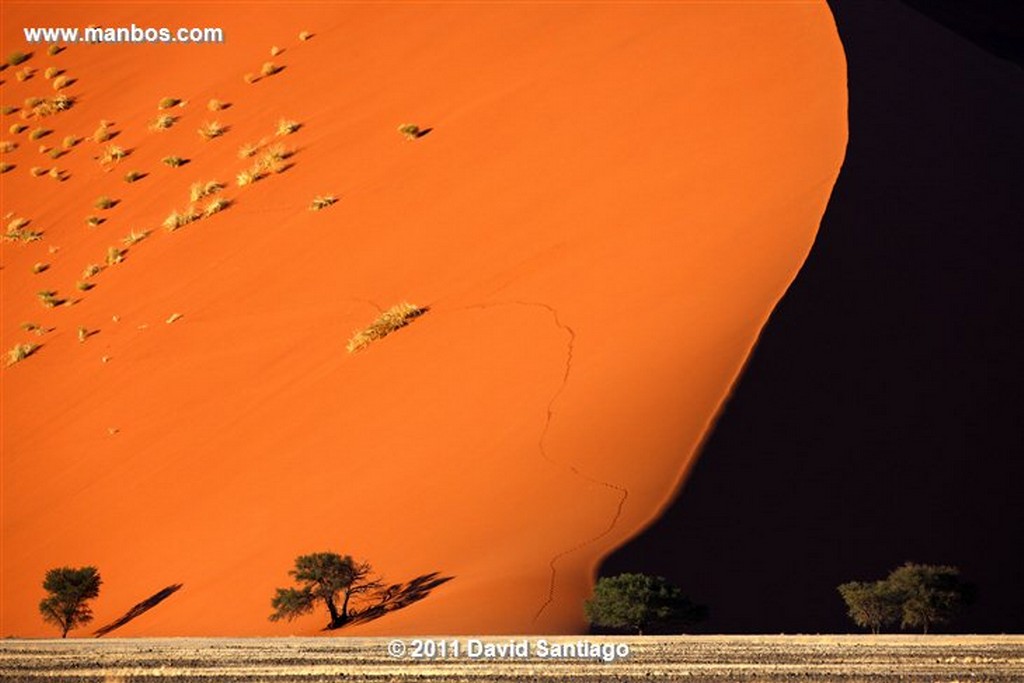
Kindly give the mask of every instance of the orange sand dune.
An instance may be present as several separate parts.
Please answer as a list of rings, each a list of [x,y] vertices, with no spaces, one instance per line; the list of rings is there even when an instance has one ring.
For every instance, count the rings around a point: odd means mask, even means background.
[[[341,633],[575,632],[584,627],[582,607],[599,560],[650,522],[673,495],[771,311],[806,257],[842,159],[846,136],[845,59],[825,3],[252,5],[58,5],[8,2],[3,5],[3,52],[31,50],[35,76],[23,82],[3,71],[3,105],[54,93],[42,72],[50,64],[67,71],[76,106],[11,135],[20,113],[5,114],[2,137],[20,145],[3,159],[16,167],[1,176],[4,212],[30,218],[43,240],[3,244],[3,349],[28,340],[43,344],[34,356],[3,370],[2,635],[53,635],[37,613],[43,574],[50,566],[95,564],[105,580],[93,625],[110,622],[166,585],[185,587],[117,632],[117,636],[313,634],[326,615],[271,624],[269,601],[298,554],[330,549],[367,559],[391,582],[436,572],[453,578],[417,604]],[[222,26],[228,39],[221,45],[73,45],[55,57],[21,39],[23,25],[129,25]],[[286,138],[292,167],[243,188],[235,184],[241,144],[269,140],[282,116],[303,124]],[[431,308],[425,316],[359,354],[345,353],[346,340],[383,308],[404,300]],[[188,207],[191,182],[224,181],[232,207],[170,233],[159,227],[170,211]],[[104,169],[94,158],[104,146],[87,140],[54,162],[38,151],[70,135],[89,136],[105,118],[130,156]],[[74,284],[132,229],[154,231],[81,293]],[[170,130],[147,130],[166,95],[185,99]],[[242,75],[260,70],[274,44],[284,71],[248,85]],[[230,127],[224,136],[205,142],[195,131],[213,119]],[[74,303],[46,310],[35,295],[45,288]],[[432,131],[412,142],[395,132],[407,121]],[[67,180],[29,176],[31,166],[65,169]],[[329,193],[340,201],[321,212],[307,210],[313,197]],[[39,337],[18,327],[28,320],[53,329]],[[121,201],[108,211],[92,208],[101,194]],[[170,154],[191,160],[178,169],[159,162]],[[39,124],[54,132],[35,142],[27,136]],[[221,112],[206,111],[210,97],[232,104]],[[149,175],[131,185],[121,179],[132,169]],[[96,228],[84,224],[88,214],[108,218]],[[79,343],[78,326],[97,332]]]

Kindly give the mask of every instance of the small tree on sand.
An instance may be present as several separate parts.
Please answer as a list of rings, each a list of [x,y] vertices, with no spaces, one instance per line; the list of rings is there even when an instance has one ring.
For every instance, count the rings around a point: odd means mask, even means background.
[[[626,573],[611,577],[603,577],[598,580],[592,598],[585,603],[586,616],[592,625],[621,629],[635,630],[641,636],[646,629],[680,629],[707,618],[707,608],[692,602],[676,587],[663,578],[631,573]]]
[[[901,596],[902,610],[901,627],[920,627],[926,635],[931,625],[947,623],[958,615],[973,599],[973,587],[961,580],[959,571],[956,567],[940,565],[922,565],[908,562],[891,572],[886,581]]]
[[[271,604],[275,611],[270,617],[271,622],[283,619],[291,620],[312,612],[318,603],[322,602],[330,614],[329,629],[338,628],[350,620],[350,601],[357,596],[378,589],[381,583],[371,578],[372,568],[369,563],[356,563],[351,557],[329,552],[298,556],[295,561],[295,568],[288,573],[301,585],[297,588],[278,588]]]
[[[91,566],[76,569],[68,567],[51,569],[45,575],[43,587],[49,595],[40,602],[39,608],[44,620],[53,624],[62,630],[61,637],[66,638],[68,631],[90,622],[94,618],[87,601],[97,598],[102,581],[97,569]]]
[[[871,582],[849,582],[838,586],[838,591],[847,605],[849,617],[859,626],[870,629],[873,634],[878,634],[884,626],[895,624],[900,620],[902,607],[900,594],[887,580]]]

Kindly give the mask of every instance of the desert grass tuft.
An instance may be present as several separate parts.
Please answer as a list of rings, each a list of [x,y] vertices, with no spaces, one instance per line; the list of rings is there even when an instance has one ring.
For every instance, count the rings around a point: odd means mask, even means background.
[[[303,31],[299,33],[299,40],[304,42],[310,40],[314,34],[308,31]]]
[[[427,308],[414,305],[407,302],[403,302],[392,307],[385,311],[368,327],[353,334],[346,347],[349,353],[354,353],[365,348],[374,341],[381,339],[396,331],[427,312]]]
[[[61,53],[64,48],[57,44],[50,44],[47,49],[47,54],[51,56],[55,56]]]
[[[172,97],[163,97],[158,103],[158,109],[163,110],[169,109],[178,105],[181,103],[181,99]]]
[[[249,158],[255,155],[259,148],[259,146],[251,143],[246,143],[241,146],[238,151],[238,157],[242,159]]]
[[[37,296],[44,307],[49,308],[53,308],[65,302],[57,297],[57,292],[53,290],[42,290],[37,292]]]
[[[29,127],[23,124],[18,123],[14,123],[8,129],[11,134],[19,134],[24,131]]]
[[[237,185],[241,187],[252,184],[261,179],[264,176],[255,168],[244,170],[237,174],[236,179]]]
[[[97,143],[109,141],[114,135],[109,123],[105,121],[101,121],[98,127],[91,138]]]
[[[128,151],[117,145],[109,145],[103,149],[98,159],[102,165],[106,165],[116,163],[128,156]]]
[[[325,196],[318,196],[313,199],[309,208],[312,211],[318,211],[330,207],[338,201],[337,197],[330,195]]]
[[[10,54],[7,59],[7,64],[11,66],[17,66],[23,63],[28,60],[31,56],[31,54],[27,54],[19,51],[15,51]]]
[[[106,265],[111,266],[116,265],[123,262],[126,252],[127,251],[114,246],[110,246],[107,251],[106,260]]]
[[[29,79],[34,75],[35,71],[31,67],[26,67],[16,72],[15,75],[16,79],[20,82],[23,82]]]
[[[105,219],[95,216],[91,215],[86,217],[85,222],[90,227],[97,227],[105,221]]]
[[[259,81],[259,77],[252,73],[246,73],[243,77],[244,82],[248,84],[253,84]]]
[[[60,69],[51,66],[44,69],[44,79],[49,80],[54,78],[62,73]]]
[[[297,131],[301,128],[301,123],[283,118],[278,121],[276,132],[277,136],[284,136],[289,135]]]
[[[148,127],[152,130],[165,130],[171,128],[177,120],[174,116],[164,114],[157,117]]]
[[[77,281],[75,287],[80,291],[84,292],[88,291],[92,289],[96,286],[94,283],[83,281]]]
[[[209,217],[224,210],[225,209],[231,207],[231,202],[224,198],[216,198],[207,204],[203,210],[203,214],[205,217]]]
[[[145,239],[149,236],[150,232],[146,230],[138,232],[133,229],[127,236],[122,239],[122,243],[126,246],[130,247]]]
[[[422,130],[416,124],[401,124],[398,128],[398,132],[405,136],[408,140],[416,139],[421,136]]]
[[[15,165],[10,163],[4,162],[0,162],[0,174],[6,173],[15,168]]]
[[[45,333],[45,330],[38,324],[34,322],[22,322],[19,326],[23,331],[36,333],[37,335],[41,335]]]
[[[202,216],[194,207],[190,206],[186,211],[173,211],[164,221],[162,225],[168,232],[172,232],[193,222]]]
[[[5,105],[0,109],[0,113],[7,115],[13,114],[19,110],[18,106],[10,105]]]
[[[74,82],[65,75],[59,75],[53,79],[52,84],[52,88],[56,91],[61,90],[71,85]]]
[[[63,182],[66,178],[65,172],[57,167],[52,167],[47,174],[52,179]]]
[[[262,65],[261,70],[262,76],[267,77],[272,76],[278,73],[283,70],[283,67],[277,65],[272,62],[267,62]]]
[[[276,57],[284,52],[283,48],[275,45],[270,48],[270,55]]]
[[[40,348],[39,345],[30,343],[26,344],[19,343],[9,350],[8,349],[6,364],[10,366],[22,361],[35,353]]]
[[[179,313],[172,313],[165,321],[166,324],[172,324],[183,317],[183,314]]]
[[[214,194],[225,188],[224,185],[217,181],[209,181],[207,182],[199,182],[193,183],[190,189],[190,200],[194,203],[206,197]]]
[[[164,164],[170,167],[175,168],[179,167],[187,163],[187,160],[181,157],[177,156],[167,156],[161,160]]]
[[[69,135],[64,137],[61,144],[62,144],[63,149],[68,150],[72,149],[74,147],[79,143],[79,139],[73,135]]]
[[[39,274],[48,270],[50,266],[47,263],[38,262],[33,265],[31,270],[33,274]]]
[[[36,177],[40,177],[47,174],[48,171],[49,170],[41,167],[35,166],[29,170],[31,176]]]
[[[109,209],[113,207],[117,204],[117,201],[110,198],[106,196],[101,196],[95,200],[94,207],[98,209],[105,210]]]
[[[216,121],[206,122],[197,130],[198,134],[206,140],[211,140],[220,136],[227,132],[227,127]]]
[[[229,105],[229,104],[217,99],[210,99],[207,104],[207,109],[210,111],[220,111],[226,109]]]
[[[77,329],[77,338],[80,343],[84,343],[87,339],[89,335],[89,330],[83,326],[79,326]]]
[[[63,156],[66,152],[65,150],[58,148],[52,148],[54,149],[49,149],[46,153],[49,158],[53,160],[56,160]]]
[[[143,172],[133,170],[126,173],[124,177],[124,182],[131,184],[145,177],[146,174],[142,173]]]
[[[18,146],[16,142],[10,141],[5,140],[5,141],[0,142],[0,152],[4,153],[8,153],[14,151]]]
[[[82,279],[88,279],[98,274],[102,271],[102,267],[98,264],[90,264],[83,270]]]
[[[29,137],[32,141],[38,140],[53,132],[52,131],[41,127],[37,127],[30,132]]]

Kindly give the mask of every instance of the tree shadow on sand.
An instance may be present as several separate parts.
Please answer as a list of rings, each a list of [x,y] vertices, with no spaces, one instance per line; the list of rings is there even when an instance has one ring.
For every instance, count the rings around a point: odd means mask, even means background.
[[[153,595],[135,605],[119,618],[112,622],[96,630],[93,634],[97,637],[101,637],[126,624],[157,605],[182,588],[184,584],[173,584],[159,591]]]
[[[431,572],[417,577],[405,583],[393,584],[382,588],[374,594],[376,602],[358,610],[350,612],[347,620],[327,626],[324,630],[332,630],[377,619],[387,614],[404,608],[427,597],[436,588],[452,580],[453,576],[441,576],[439,572]]]

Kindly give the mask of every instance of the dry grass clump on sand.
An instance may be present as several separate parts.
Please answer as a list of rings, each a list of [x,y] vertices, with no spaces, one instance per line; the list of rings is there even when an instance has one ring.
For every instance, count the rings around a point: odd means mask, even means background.
[[[122,239],[123,244],[129,247],[145,239],[150,233],[150,231],[146,230],[139,232],[133,229],[127,236]]]
[[[338,201],[337,197],[330,195],[325,196],[318,196],[314,198],[310,206],[310,211],[318,211],[331,206]]]
[[[15,77],[19,82],[23,82],[31,78],[34,74],[35,70],[30,67],[25,67],[15,73]]]
[[[193,222],[200,218],[201,214],[193,207],[191,206],[184,211],[174,211],[163,221],[163,226],[168,232],[172,232]]]
[[[117,202],[109,197],[105,196],[100,196],[94,203],[94,207],[98,209],[105,210],[109,209],[116,205]]]
[[[216,121],[206,122],[197,130],[198,134],[206,140],[211,140],[220,136],[227,132],[227,127]]]
[[[98,274],[102,271],[102,267],[97,264],[89,264],[83,271],[82,278],[87,279],[92,277]]]
[[[12,241],[33,242],[42,239],[42,232],[28,230],[29,220],[24,218],[16,217],[8,223],[4,237],[4,241]]]
[[[0,152],[6,153],[14,151],[17,147],[17,143],[12,141],[5,141],[0,142]]]
[[[257,144],[247,143],[241,146],[238,151],[238,157],[242,159],[249,158],[255,155],[259,148]]]
[[[283,70],[283,67],[277,65],[272,62],[265,62],[261,68],[261,74],[265,77],[273,76]]]
[[[207,104],[207,109],[210,111],[218,111],[226,109],[229,105],[229,104],[217,99],[210,99]]]
[[[297,131],[301,128],[301,124],[298,122],[282,118],[277,124],[276,133],[279,136],[283,136],[291,134]]]
[[[209,217],[231,206],[231,204],[229,200],[222,198],[217,198],[208,203],[204,209],[202,214],[206,217]]]
[[[29,54],[23,53],[19,51],[15,51],[10,54],[7,59],[7,64],[11,66],[17,66],[28,60],[32,56]]]
[[[224,185],[217,181],[209,181],[207,182],[199,182],[193,183],[190,189],[190,201],[195,202],[206,197],[214,194],[225,188]]]
[[[46,136],[53,132],[52,131],[41,127],[37,127],[30,132],[29,138],[34,141]]]
[[[365,348],[372,342],[382,338],[407,325],[413,320],[424,314],[429,309],[411,304],[406,301],[391,307],[383,313],[368,327],[353,334],[346,347],[349,353],[354,353]]]
[[[37,262],[32,266],[31,270],[33,274],[39,274],[49,269],[49,265],[41,262]]]
[[[180,167],[188,161],[181,157],[172,155],[165,157],[161,160],[164,164],[170,167],[175,168]]]
[[[39,348],[38,344],[27,343],[29,344],[17,344],[7,352],[7,359],[6,363],[8,366],[13,365],[29,357]]]
[[[277,56],[281,54],[284,50],[278,46],[272,46],[270,49],[270,55],[273,56]]]
[[[56,91],[61,90],[71,85],[74,82],[65,75],[59,75],[53,79],[52,84],[52,88]]]
[[[48,171],[47,169],[40,167],[36,166],[31,168],[29,172],[32,177],[40,177],[46,175]]]
[[[303,31],[299,33],[299,40],[305,42],[312,38],[314,34],[308,31]]]
[[[156,131],[165,130],[171,128],[177,120],[174,116],[165,114],[159,116],[149,125],[149,129]]]
[[[50,44],[47,49],[47,54],[51,56],[55,56],[61,52],[62,52],[64,48],[57,44]]]
[[[115,246],[110,246],[107,251],[106,263],[109,267],[123,262],[126,251]]]
[[[109,145],[103,149],[98,159],[101,165],[106,165],[116,163],[128,156],[128,152],[123,148],[117,145]]]
[[[115,135],[111,129],[111,124],[106,121],[101,121],[97,129],[93,134],[92,138],[96,143],[105,142],[111,139]]]
[[[83,292],[89,291],[95,287],[95,284],[93,283],[82,281],[76,281],[76,289]]]
[[[145,174],[141,172],[132,170],[125,174],[124,179],[125,182],[131,184],[145,177]]]
[[[53,290],[42,290],[37,292],[37,296],[44,307],[49,308],[53,308],[65,302],[57,297],[57,292]]]
[[[259,81],[259,77],[251,73],[247,73],[243,76],[243,80],[248,84],[253,84]]]
[[[12,105],[4,105],[0,110],[3,115],[9,115],[14,113],[18,111],[19,107]]]
[[[169,109],[178,105],[182,102],[180,98],[168,97],[163,97],[158,103],[158,109],[163,110]]]
[[[398,126],[398,132],[405,136],[406,138],[411,140],[420,137],[422,132],[418,125],[412,124],[402,124]]]
[[[15,165],[10,163],[4,162],[0,162],[0,174],[6,173],[15,168]]]
[[[76,146],[79,142],[79,140],[76,136],[72,135],[68,135],[63,138],[61,145],[64,150],[69,150]]]
[[[11,134],[19,134],[28,128],[28,126],[23,124],[18,123],[14,123],[8,129]]]

